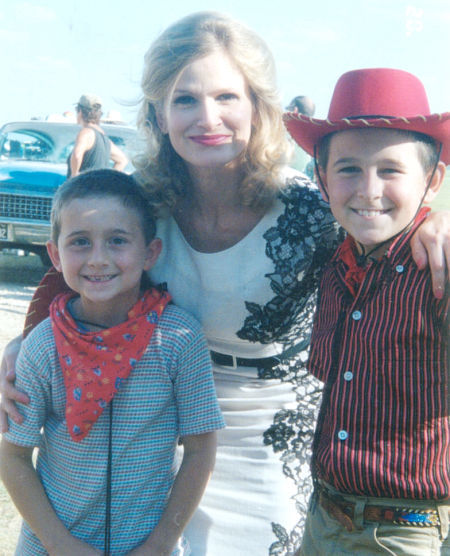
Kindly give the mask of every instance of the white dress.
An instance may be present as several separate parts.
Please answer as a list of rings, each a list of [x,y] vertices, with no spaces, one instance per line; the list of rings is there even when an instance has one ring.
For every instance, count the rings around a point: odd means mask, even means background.
[[[200,506],[186,530],[193,556],[241,556],[292,555],[299,544],[310,488],[308,458],[316,412],[320,398],[320,384],[307,373],[304,366],[318,279],[324,265],[336,247],[336,227],[327,206],[321,201],[318,191],[306,179],[295,177],[281,192],[270,210],[246,237],[230,248],[217,253],[200,253],[189,246],[172,217],[159,221],[158,236],[164,241],[162,254],[150,274],[154,283],[166,283],[175,303],[192,313],[201,322],[211,350],[246,358],[263,358],[282,353],[296,344],[303,348],[271,369],[240,367],[234,368],[214,365],[214,378],[220,405],[227,427],[218,433],[218,446],[215,470]]]

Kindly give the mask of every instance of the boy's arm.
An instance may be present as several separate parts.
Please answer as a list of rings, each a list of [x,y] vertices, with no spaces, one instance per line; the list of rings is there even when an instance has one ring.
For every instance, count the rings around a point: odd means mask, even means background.
[[[85,543],[72,536],[58,517],[52,507],[32,463],[32,454],[33,448],[17,446],[3,439],[0,445],[0,476],[13,501],[21,515],[40,540],[50,556],[97,556],[103,553],[98,550],[90,547]]]
[[[161,517],[160,521],[144,544],[129,553],[129,556],[170,556],[178,540],[197,507],[201,499],[214,467],[216,450],[216,432],[209,432],[204,434],[185,436],[183,439],[184,453],[181,465],[174,482],[167,506]]]

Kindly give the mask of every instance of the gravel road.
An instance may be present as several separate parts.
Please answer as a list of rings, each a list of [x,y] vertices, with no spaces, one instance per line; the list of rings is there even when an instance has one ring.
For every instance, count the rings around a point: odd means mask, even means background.
[[[0,251],[0,352],[2,352],[8,341],[20,334],[28,304],[38,283],[44,274],[45,270],[40,261],[39,257],[33,255],[25,256],[18,256]],[[0,556],[12,556],[15,546],[21,520],[2,484],[0,482]]]

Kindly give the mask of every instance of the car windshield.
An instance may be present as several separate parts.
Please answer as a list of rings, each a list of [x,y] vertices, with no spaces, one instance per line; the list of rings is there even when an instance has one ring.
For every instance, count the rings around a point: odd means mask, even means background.
[[[0,138],[1,149],[0,154],[1,159],[19,159],[24,160],[62,162],[62,160],[55,160],[55,147],[54,142],[48,134],[31,130],[23,130],[5,132]]]
[[[14,123],[5,125],[0,134],[0,160],[36,161],[65,164],[72,151],[76,136],[80,129],[78,125],[57,124],[42,122],[33,122],[29,124],[20,124]],[[105,131],[112,141],[127,153],[130,159],[135,149],[136,141],[136,132],[131,128],[119,128],[115,126],[105,126]]]

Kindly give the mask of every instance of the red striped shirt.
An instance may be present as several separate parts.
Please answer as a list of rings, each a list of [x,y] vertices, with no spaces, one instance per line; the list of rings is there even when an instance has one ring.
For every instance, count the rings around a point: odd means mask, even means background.
[[[351,295],[344,282],[347,266],[337,252],[323,276],[312,338],[309,364],[311,372],[322,381],[327,382],[314,443],[313,472],[340,491],[360,495],[416,499],[445,499],[450,497],[450,435],[448,385],[448,295],[441,301],[433,297],[429,270],[419,271],[412,259],[409,241],[413,231],[396,240],[382,260],[370,264],[356,295]]]

